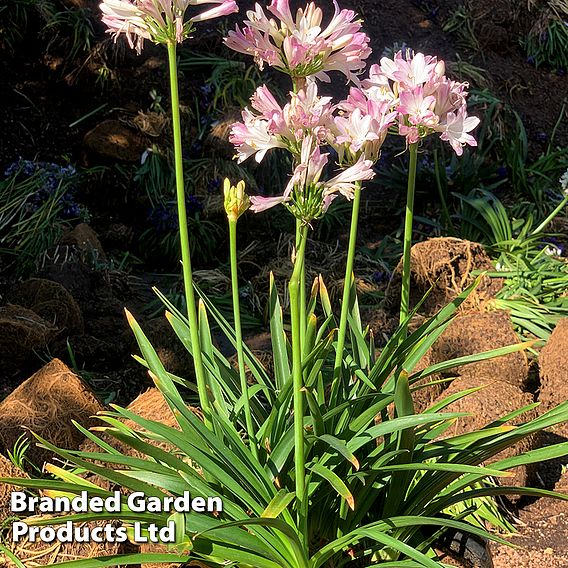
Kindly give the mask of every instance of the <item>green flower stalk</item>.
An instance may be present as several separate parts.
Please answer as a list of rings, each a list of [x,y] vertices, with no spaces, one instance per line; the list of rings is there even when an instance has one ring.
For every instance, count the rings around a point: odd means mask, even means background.
[[[176,42],[171,41],[167,44],[169,65],[173,132],[174,142],[176,189],[179,224],[184,288],[190,332],[190,337],[200,404],[204,417],[204,423],[211,428],[210,415],[210,404],[199,336],[197,310],[193,282],[185,194],[181,134],[181,124],[179,106],[179,97],[177,67]]]
[[[292,367],[293,389],[294,431],[295,486],[298,511],[298,525],[301,535],[306,539],[307,531],[307,502],[305,456],[304,403],[304,386],[303,382],[301,330],[303,323],[301,319],[301,275],[304,270],[305,254],[308,227],[305,223],[299,227],[298,244],[294,261],[294,269],[289,284],[289,289],[292,333]]]
[[[402,282],[400,312],[400,324],[402,325],[408,317],[410,300],[410,282],[413,217],[417,163],[418,143],[411,143],[409,147],[410,160],[409,167],[404,232]],[[407,334],[406,328],[403,337]]]
[[[146,40],[167,46],[168,51],[174,144],[176,186],[184,285],[192,350],[200,403],[204,416],[205,423],[210,427],[210,405],[199,337],[197,312],[193,285],[185,197],[179,104],[176,46],[189,37],[194,30],[195,23],[224,16],[239,11],[235,0],[154,0],[150,2],[139,0],[103,0],[100,6],[103,22],[116,41],[121,35],[125,36],[130,46],[140,53]],[[206,4],[211,6],[197,13],[193,13],[193,6]]]
[[[240,180],[236,186],[232,186],[229,179],[225,179],[224,186],[224,205],[229,224],[231,280],[234,321],[234,326],[241,391],[243,399],[243,405],[247,434],[251,451],[255,457],[259,457],[250,405],[250,395],[246,375],[243,344],[238,279],[237,242],[237,224],[239,217],[250,207],[250,200],[245,191],[245,182]]]
[[[353,270],[355,257],[359,215],[361,191],[361,183],[357,182],[354,193],[351,224],[345,275],[339,329],[337,341],[336,354],[334,365],[334,370],[331,394],[331,402],[335,400],[339,386],[343,359],[347,328],[347,321],[349,310],[350,293],[353,276]]]

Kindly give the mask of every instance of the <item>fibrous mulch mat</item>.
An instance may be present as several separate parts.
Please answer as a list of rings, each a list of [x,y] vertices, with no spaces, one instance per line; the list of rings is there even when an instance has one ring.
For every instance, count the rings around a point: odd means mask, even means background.
[[[429,290],[433,288],[420,308],[420,315],[430,317],[453,300],[470,285],[474,282],[476,277],[473,273],[477,271],[494,271],[495,269],[489,257],[481,244],[451,237],[439,237],[415,244],[411,250],[410,308],[416,306]],[[462,311],[477,308],[494,297],[503,286],[502,280],[483,276],[478,287],[470,295],[461,307]],[[387,312],[394,313],[399,309],[401,295],[402,273],[402,259],[394,272],[385,295],[384,308]]]
[[[441,394],[438,400],[444,399],[459,392],[472,388],[482,387],[481,389],[452,403],[444,409],[444,412],[459,412],[470,413],[470,416],[461,417],[444,433],[444,437],[455,436],[478,430],[510,413],[534,402],[533,395],[523,392],[516,386],[504,381],[495,380],[488,382],[486,378],[477,376],[467,370],[461,377],[453,381],[449,387]],[[536,448],[536,436],[529,436],[514,446],[504,450],[489,460],[489,464],[499,460],[518,455]],[[525,486],[533,484],[535,477],[535,466],[522,466],[513,470],[514,477],[502,480],[505,485]],[[532,410],[520,416],[513,424],[520,424],[535,419],[537,415],[536,411]]]
[[[127,407],[128,410],[145,419],[159,422],[167,426],[179,429],[178,423],[172,411],[161,392],[157,388],[152,387],[140,395],[131,403]],[[126,444],[119,441],[110,435],[104,433],[100,437],[108,443],[120,451],[133,456],[142,457],[139,453]],[[81,451],[88,452],[101,452],[100,447],[93,441],[87,438],[81,445]],[[121,421],[128,427],[143,435],[146,429],[129,419],[125,419]],[[153,444],[164,449],[172,449],[165,443],[152,441]]]
[[[0,306],[0,367],[3,375],[9,377],[16,374],[34,358],[34,354],[43,350],[55,336],[57,331],[54,326],[30,309],[17,305]]]
[[[539,361],[540,388],[539,399],[543,410],[547,410],[559,404],[568,400],[568,317],[558,322],[556,327],[539,356]],[[568,436],[568,427],[564,426],[564,435]]]
[[[16,290],[10,294],[10,302],[20,305],[31,310],[50,324],[62,335],[82,334],[84,330],[83,320],[80,308],[71,294],[59,283],[50,280],[34,278],[19,284]]]
[[[51,543],[43,542],[38,538],[33,542],[27,539],[23,539],[19,542],[13,543],[10,530],[5,539],[5,545],[18,559],[26,568],[33,568],[39,566],[48,566],[69,561],[122,554],[136,551],[136,547],[129,542],[115,543],[105,541],[101,543],[91,542],[69,542],[62,543],[57,540]],[[0,568],[18,568],[16,564],[2,552],[0,552]],[[75,527],[91,527],[108,525],[110,521],[100,521],[88,523],[75,523]],[[120,526],[119,522],[111,522],[116,526]],[[59,525],[53,525],[56,531]],[[33,517],[27,517],[28,522]]]
[[[190,353],[185,347],[165,317],[161,316],[149,321],[144,328],[145,333],[154,348],[164,367],[168,372],[185,379],[191,379],[195,376],[193,359]]]
[[[6,521],[15,515],[11,512],[10,503],[11,495],[12,491],[17,491],[22,489],[15,486],[0,483],[0,528],[3,528]],[[28,478],[27,474],[6,457],[0,454],[0,477],[13,478]]]
[[[440,337],[422,359],[414,372],[442,362],[519,343],[511,322],[510,316],[504,311],[472,313],[456,317]],[[459,366],[434,376],[422,380],[417,384],[422,384],[443,379],[450,379],[464,375],[473,377],[480,382],[490,383],[497,380],[509,383],[521,391],[526,391],[529,370],[526,354],[522,351],[495,358]],[[413,396],[417,413],[425,410],[443,391],[451,383],[445,382],[435,384],[414,392]]]
[[[73,420],[87,428],[95,424],[94,415],[104,408],[88,385],[68,368],[61,360],[54,359],[19,386],[0,403],[0,447],[3,452],[9,451],[23,434],[31,438],[30,430],[56,446],[67,449],[78,449],[85,436],[72,424]],[[28,460],[32,463],[41,468],[44,462],[53,456],[50,451],[37,447],[33,442],[26,453]]]
[[[179,430],[179,425],[172,411],[163,396],[157,388],[150,388],[135,399],[127,408],[140,417],[158,422],[162,424]],[[98,437],[125,455],[146,459],[146,455],[113,437],[112,434],[96,432]],[[124,424],[136,432],[149,443],[166,451],[171,452],[175,450],[168,442],[145,436],[146,430],[135,422],[129,419],[120,419]],[[96,475],[87,477],[89,481],[106,490],[112,490],[116,489],[113,483]],[[104,452],[93,440],[87,439],[81,444],[80,451],[99,453]],[[190,407],[195,414],[200,417],[200,413],[198,409]],[[114,465],[113,469],[120,469],[121,465]]]

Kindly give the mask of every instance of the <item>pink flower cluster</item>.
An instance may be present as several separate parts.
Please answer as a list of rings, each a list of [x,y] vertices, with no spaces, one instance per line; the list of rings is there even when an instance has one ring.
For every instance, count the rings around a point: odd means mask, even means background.
[[[313,77],[328,82],[329,78],[327,71],[340,71],[350,80],[365,68],[365,61],[371,53],[368,36],[361,31],[361,21],[356,19],[355,13],[351,10],[340,10],[335,0],[335,14],[327,26],[322,28],[323,12],[313,1],[303,9],[298,9],[294,19],[289,4],[289,0],[273,0],[267,10],[276,18],[269,18],[260,5],[256,4],[255,9],[247,12],[248,17],[242,30],[237,26],[235,30],[230,32],[225,40],[226,45],[238,52],[252,55],[262,70],[264,63],[282,70],[295,78]]]
[[[108,32],[114,34],[115,40],[124,32],[130,46],[140,53],[145,39],[158,43],[165,43],[169,41],[181,42],[188,37],[191,32],[193,23],[223,16],[239,11],[235,0],[104,0],[99,6],[103,14],[102,20],[108,27]],[[189,6],[197,6],[211,3],[215,5],[186,19],[186,12]]]
[[[479,118],[467,116],[467,83],[461,83],[449,80],[445,75],[445,64],[434,57],[418,53],[414,55],[397,52],[392,60],[385,57],[381,59],[380,64],[371,66],[368,80],[364,81],[362,93],[369,99],[381,103],[388,102],[398,115],[399,133],[405,136],[409,144],[416,143],[419,139],[435,132],[441,133],[441,139],[449,142],[458,156],[462,154],[464,145],[476,146],[476,140],[469,134],[479,123]],[[361,94],[352,92],[352,98],[359,99]]]
[[[303,141],[308,136],[312,136],[315,143],[333,143],[334,115],[330,97],[319,97],[316,83],[312,83],[295,94],[291,93],[291,100],[282,108],[266,86],[259,87],[251,99],[251,109],[247,108],[242,112],[243,122],[233,124],[230,139],[237,149],[239,163],[254,155],[257,162],[261,162],[267,151],[273,148],[285,148],[299,158]]]
[[[313,216],[325,211],[337,194],[342,194],[348,199],[352,198],[355,183],[374,178],[373,165],[378,158],[380,147],[385,138],[389,124],[395,119],[396,113],[388,111],[388,107],[369,101],[363,112],[359,108],[336,115],[338,108],[332,105],[330,97],[319,97],[317,83],[309,82],[306,88],[290,94],[291,100],[282,108],[266,86],[260,87],[251,99],[251,109],[247,108],[242,113],[243,121],[232,125],[230,140],[235,146],[240,163],[253,155],[258,162],[262,161],[268,150],[275,148],[285,148],[293,154],[295,161],[294,172],[282,196],[268,198],[260,197],[251,198],[252,210],[261,211],[280,203],[287,203],[295,197],[310,195],[316,203],[310,211]],[[341,173],[326,182],[321,180],[322,173],[329,160],[329,154],[320,152],[323,145],[336,148],[345,167]]]

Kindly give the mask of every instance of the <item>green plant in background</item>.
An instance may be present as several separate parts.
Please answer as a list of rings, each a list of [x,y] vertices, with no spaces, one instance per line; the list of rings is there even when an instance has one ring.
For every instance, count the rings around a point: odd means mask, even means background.
[[[13,256],[19,272],[26,272],[33,268],[40,255],[55,244],[65,229],[75,221],[87,219],[89,213],[75,201],[80,177],[72,166],[61,166],[51,163],[20,160],[7,167],[4,180],[0,183],[0,252]]]
[[[546,340],[560,318],[568,316],[568,298],[565,294],[568,277],[568,264],[562,256],[562,251],[554,235],[547,234],[545,230],[553,219],[562,212],[568,203],[568,195],[562,200],[551,214],[537,226],[533,215],[536,211],[523,218],[511,218],[501,201],[487,190],[476,189],[467,196],[459,196],[463,203],[462,230],[474,239],[487,245],[489,252],[496,263],[497,271],[488,274],[492,277],[503,279],[503,287],[487,308],[504,309],[510,312],[512,320],[520,334],[527,338],[535,336]],[[526,205],[520,204],[526,213]]]
[[[3,0],[0,4],[0,46],[13,51],[18,43],[22,40],[26,32],[34,7],[36,0]]]
[[[53,47],[60,48],[62,44],[66,51],[66,56],[69,60],[73,60],[80,55],[89,52],[92,46],[95,34],[90,17],[91,13],[89,9],[76,7],[74,8],[64,6],[53,10],[49,15],[40,34],[45,38],[49,37],[47,48],[48,50]]]
[[[174,192],[175,185],[174,172],[168,156],[161,151],[155,144],[144,153],[141,163],[136,172],[133,179],[144,193],[153,208],[166,202],[174,197],[175,191]]]
[[[566,23],[568,19],[568,2],[564,0],[547,0],[544,7],[538,6],[541,11],[529,32],[521,41],[529,59],[535,66],[548,65],[555,69],[568,70],[568,28]],[[528,0],[529,10],[534,10],[537,4],[534,0]]]
[[[24,38],[26,33],[34,22],[39,29],[40,37],[47,40],[47,49],[56,48],[65,50],[67,59],[72,60],[82,54],[89,52],[92,46],[95,34],[90,17],[90,10],[83,8],[67,6],[56,0],[13,0],[0,2],[0,11],[3,23],[0,29],[0,44],[13,51]]]
[[[209,111],[224,112],[228,109],[240,108],[246,105],[251,95],[263,81],[259,70],[254,66],[248,66],[243,62],[216,55],[203,54],[186,49],[182,49],[180,53],[179,68],[181,72],[192,73],[205,69],[209,76],[206,83],[207,89],[211,91],[211,99]]]
[[[119,450],[79,425],[80,431],[102,449],[94,453],[61,449],[40,438],[40,444],[63,458],[69,467],[49,466],[50,478],[0,480],[69,497],[84,491],[103,497],[112,494],[83,477],[89,471],[121,487],[121,513],[91,513],[33,520],[38,525],[118,519],[126,526],[175,523],[176,542],[167,554],[134,554],[65,563],[79,568],[201,560],[211,567],[272,568],[329,568],[357,564],[440,568],[433,545],[446,531],[457,531],[499,542],[506,542],[485,527],[485,522],[506,526],[486,499],[505,494],[568,497],[543,490],[494,485],[494,477],[506,480],[512,467],[568,455],[568,442],[482,465],[519,441],[567,420],[568,401],[531,421],[525,417],[536,405],[528,405],[476,431],[456,436],[449,429],[463,414],[444,411],[451,403],[479,389],[471,389],[444,398],[419,415],[415,413],[412,392],[430,386],[424,381],[454,367],[526,349],[532,344],[513,345],[415,370],[425,353],[443,333],[478,281],[411,333],[407,324],[414,314],[407,301],[402,301],[400,326],[379,354],[369,331],[362,327],[354,276],[359,207],[363,182],[373,177],[373,168],[388,132],[394,126],[410,146],[410,168],[405,226],[403,296],[409,289],[408,257],[411,244],[417,151],[420,140],[437,132],[460,154],[464,145],[476,143],[469,133],[477,123],[461,105],[445,107],[443,63],[421,54],[396,54],[390,71],[371,74],[391,103],[374,99],[375,89],[352,89],[338,116],[330,99],[318,95],[316,82],[305,80],[338,68],[349,78],[369,55],[368,39],[349,10],[333,18],[339,37],[348,28],[352,43],[338,45],[321,29],[319,11],[299,12],[298,27],[312,31],[304,44],[290,24],[285,1],[272,8],[278,21],[260,17],[246,23],[246,34],[237,28],[226,42],[291,75],[295,90],[283,109],[265,86],[258,89],[251,103],[255,111],[233,126],[231,138],[242,160],[254,156],[259,162],[272,147],[284,148],[292,155],[293,175],[280,195],[250,197],[251,209],[258,213],[281,203],[296,220],[297,238],[289,286],[291,334],[287,334],[278,289],[271,279],[269,305],[274,374],[270,376],[242,340],[236,240],[237,220],[250,204],[242,182],[234,187],[226,181],[224,203],[230,227],[230,258],[234,327],[195,284],[191,262],[177,86],[176,41],[183,40],[192,24],[166,0],[161,0],[163,24],[150,13],[128,15],[113,12],[111,1],[105,7],[106,23],[119,33],[132,24],[139,49],[144,36],[169,47],[177,201],[186,304],[183,314],[160,293],[169,323],[194,360],[202,417],[187,405],[177,385],[196,389],[189,380],[169,374],[134,317],[127,315],[143,356],[139,357],[174,414],[178,429],[148,420],[117,406],[101,415],[103,431],[122,443]],[[313,222],[323,217],[340,193],[353,201],[343,300],[337,319],[322,277],[317,277],[308,294],[304,284],[307,264],[306,241]],[[157,498],[189,492],[195,497],[219,496],[224,504],[217,514],[138,512],[128,505],[128,494],[135,490]],[[238,353],[238,370],[220,353],[211,336],[210,318],[214,319]],[[425,85],[437,85],[427,110],[407,106]],[[337,148],[340,172],[331,179],[324,170],[329,161],[324,142]],[[296,40],[295,58],[284,57],[283,38]],[[418,68],[423,79],[418,90],[407,73]],[[275,48],[257,53],[260,39]],[[316,53],[309,47],[312,40],[324,51]],[[142,429],[125,425],[125,418]]]

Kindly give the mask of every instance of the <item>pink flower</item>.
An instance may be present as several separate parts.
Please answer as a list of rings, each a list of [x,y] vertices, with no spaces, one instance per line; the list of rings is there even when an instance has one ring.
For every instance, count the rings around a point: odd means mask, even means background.
[[[479,118],[475,117],[468,117],[465,107],[461,106],[457,113],[448,112],[444,129],[441,135],[441,139],[449,142],[458,156],[463,155],[463,145],[478,146],[475,138],[468,133],[474,129],[480,122]]]
[[[230,141],[236,146],[239,163],[254,155],[258,162],[262,161],[267,151],[272,148],[285,148],[299,157],[304,139],[309,136],[317,144],[329,142],[333,139],[332,133],[334,108],[329,97],[319,97],[316,83],[310,83],[305,90],[300,90],[297,94],[291,93],[291,101],[282,108],[266,86],[259,87],[251,99],[252,110],[246,109],[242,113],[243,121],[232,126]]]
[[[380,149],[387,135],[389,127],[394,123],[398,113],[392,111],[388,102],[378,102],[368,99],[364,92],[359,89],[352,88],[347,100],[338,105],[346,113],[335,118],[336,137],[335,145],[342,163],[347,155],[347,161],[352,163],[357,161],[362,155],[373,163],[378,160]]]
[[[237,149],[238,162],[240,163],[254,155],[256,160],[259,164],[269,150],[275,148],[285,148],[285,146],[274,133],[270,121],[257,117],[249,110],[245,109],[242,114],[243,118],[243,122],[233,123],[229,140]]]
[[[108,32],[114,34],[115,41],[120,34],[124,33],[130,46],[140,53],[143,46],[144,39],[148,39],[156,43],[165,43],[172,41],[180,43],[189,36],[193,29],[193,23],[222,16],[239,11],[235,0],[104,0],[99,6],[103,14],[102,20],[108,27]],[[216,6],[187,18],[185,13],[190,6],[199,6],[205,4],[215,4]]]
[[[255,4],[255,9],[247,12],[247,18],[242,29],[237,26],[235,31],[230,31],[225,41],[228,46],[236,51],[253,56],[257,64],[262,68],[265,63],[281,70],[296,78],[315,77],[325,81],[330,81],[326,72],[335,70],[341,72],[351,81],[365,66],[364,60],[370,55],[369,39],[361,30],[361,21],[355,19],[355,13],[350,10],[340,10],[337,4],[334,0],[335,14],[325,29],[322,29],[323,12],[312,1],[303,9],[298,9],[294,18],[291,11],[288,0],[273,0],[267,10],[277,19],[269,18],[259,4]]]
[[[369,79],[362,83],[364,94],[369,98],[389,101],[393,108],[398,113],[399,133],[406,137],[408,144],[416,143],[422,138],[436,132],[442,133],[441,138],[449,142],[459,156],[463,153],[463,144],[474,145],[475,141],[468,133],[479,124],[479,119],[467,117],[467,83],[459,83],[448,79],[445,75],[445,63],[432,56],[427,56],[421,53],[416,54],[397,52],[393,59],[382,58],[380,64],[371,67]],[[354,106],[360,104],[360,100],[353,97],[347,101]]]
[[[436,104],[436,97],[432,95],[428,96],[424,96],[424,89],[421,85],[407,90],[403,90],[400,95],[400,102],[396,110],[401,114],[406,115],[410,124],[417,126],[434,126],[438,123],[439,118],[432,110]]]
[[[400,51],[395,54],[393,61],[385,57],[381,59],[380,66],[382,73],[389,79],[405,87],[416,87],[424,84],[431,80],[438,71],[436,58],[432,56],[426,56],[422,53],[418,53],[412,57],[403,57],[402,52]]]
[[[324,184],[324,197],[335,193],[339,193],[349,200],[353,199],[354,191],[358,182],[369,180],[375,178],[375,173],[373,170],[373,162],[361,156],[357,162],[352,166],[344,170],[339,174]]]

